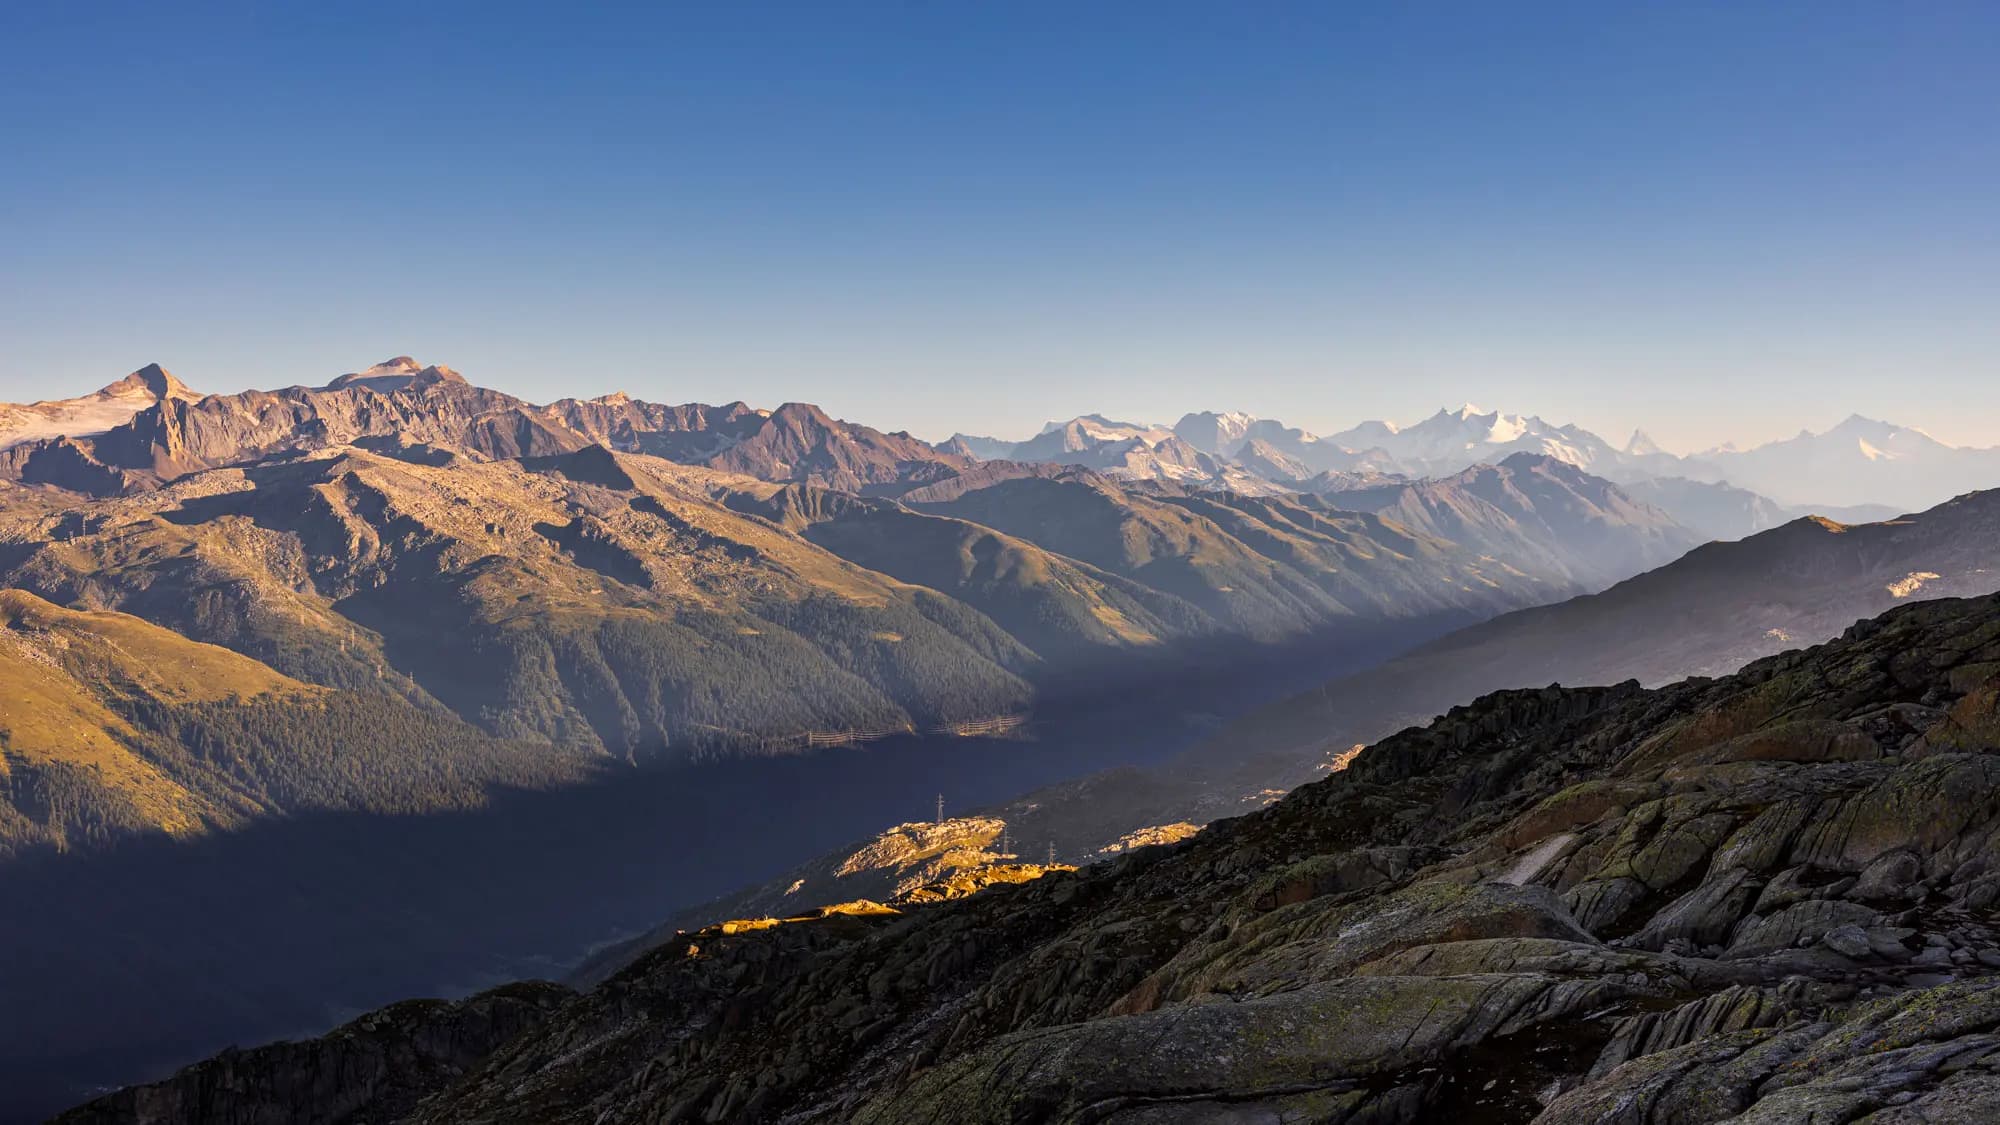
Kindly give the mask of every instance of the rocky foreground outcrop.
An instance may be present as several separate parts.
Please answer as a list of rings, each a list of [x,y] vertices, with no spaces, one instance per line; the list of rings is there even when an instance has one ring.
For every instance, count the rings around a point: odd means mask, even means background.
[[[1340,773],[1180,843],[935,904],[677,935],[466,1068],[424,1071],[433,1088],[421,1102],[348,1097],[335,1120],[433,1122],[1082,1122],[1151,1125],[1191,1122],[1967,1122],[2000,1119],[2000,597],[1913,605],[1856,626],[1836,643],[1762,660],[1731,677],[1668,686],[1501,692],[1376,744]],[[263,1121],[217,1091],[211,1061],[145,1093],[126,1092],[72,1114],[67,1121]],[[296,1044],[285,1057],[326,1060],[261,1080],[295,1090],[323,1090],[338,1053]],[[177,1114],[191,1084],[208,1091],[205,1118]]]
[[[410,1000],[367,1014],[314,1041],[276,1044],[248,1051],[231,1050],[181,1072],[171,1082],[123,1090],[64,1116],[64,1120],[83,1122],[226,1122],[232,1125],[329,1125],[392,1121],[411,1110],[421,1098],[455,1080],[498,1047],[541,1025],[552,1011],[573,993],[548,982],[526,982],[498,988],[462,1001]]]

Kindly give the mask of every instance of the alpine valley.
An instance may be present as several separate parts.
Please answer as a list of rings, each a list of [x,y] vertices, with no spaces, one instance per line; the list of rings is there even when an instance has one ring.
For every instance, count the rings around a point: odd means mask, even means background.
[[[0,1047],[0,1118],[94,1122],[1272,1122],[1953,1121],[2000,1096],[1999,774],[2000,456],[1865,418],[1758,448],[1685,454],[1471,406],[1405,426],[1372,420],[1324,437],[1241,413],[1196,413],[1168,426],[1085,415],[1018,442],[963,434],[935,443],[834,418],[813,405],[660,405],[619,393],[535,404],[404,356],[312,386],[202,395],[155,364],[78,399],[0,406]]]

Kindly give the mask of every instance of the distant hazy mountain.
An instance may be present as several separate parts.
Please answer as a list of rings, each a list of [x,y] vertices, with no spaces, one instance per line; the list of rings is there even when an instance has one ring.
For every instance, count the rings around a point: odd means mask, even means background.
[[[1462,630],[1390,662],[1251,716],[1215,739],[1204,753],[1218,768],[1239,755],[1315,747],[1311,756],[1367,740],[1492,690],[1547,685],[1611,684],[1630,678],[1652,685],[1691,675],[1723,675],[1759,657],[1831,639],[1854,622],[1911,600],[1981,595],[2000,591],[2000,490],[1987,490],[1884,523],[1851,526],[1805,517],[1736,542],[1717,542],[1599,593],[1509,614]]]
[[[1703,482],[1681,477],[1659,477],[1625,481],[1620,486],[1626,493],[1668,512],[1676,521],[1710,539],[1737,540],[1804,516],[1821,516],[1841,523],[1858,524],[1878,522],[1900,515],[1904,509],[1887,505],[1784,505],[1758,493],[1723,482]]]
[[[1910,509],[1925,507],[1954,495],[2000,484],[2000,448],[1973,449],[1947,445],[1916,429],[1856,416],[1819,435],[1803,431],[1796,437],[1744,450],[1719,448],[1697,455],[1729,481],[1793,505],[1818,501],[1885,504]]]
[[[1382,469],[1412,475],[1442,475],[1474,463],[1496,461],[1515,451],[1543,453],[1610,479],[1626,483],[1674,476],[1704,483],[1727,483],[1797,510],[1882,505],[1901,510],[1926,508],[1961,493],[2000,485],[2000,450],[1949,447],[1921,431],[1855,416],[1821,435],[1803,431],[1796,437],[1744,450],[1723,447],[1683,457],[1663,452],[1641,430],[1621,449],[1576,426],[1554,426],[1535,417],[1486,412],[1464,406],[1403,429],[1386,423],[1369,423],[1323,440],[1354,450],[1379,449],[1391,459]]]
[[[1048,422],[1037,436],[1014,444],[959,434],[937,449],[979,455],[983,451],[992,458],[1034,463],[1070,465],[1096,469],[1126,480],[1157,480],[1259,493],[1278,491],[1282,482],[1216,454],[1210,447],[1240,416],[1214,416],[1215,430],[1201,441],[1190,441],[1175,429],[1118,421],[1094,413],[1063,422]]]
[[[1684,477],[1658,477],[1625,482],[1621,487],[1630,495],[1671,513],[1678,522],[1712,540],[1736,540],[1775,527],[1801,515],[1765,496],[1722,482],[1695,481]]]
[[[1182,439],[1201,451],[1212,455],[1233,456],[1248,436],[1247,430],[1257,421],[1253,416],[1239,412],[1204,412],[1188,414],[1173,426],[1173,432]]]
[[[1010,459],[1013,448],[1017,443],[991,437],[957,433],[937,446],[940,451],[974,457],[981,460]]]
[[[1325,437],[1239,412],[1188,413],[1171,428],[1085,416],[1066,423],[1051,423],[1035,438],[1017,444],[960,435],[939,449],[962,456],[1087,465],[1130,479],[1162,479],[1211,488],[1256,492],[1277,489],[1327,490],[1311,479],[1326,472],[1335,488],[1344,476],[1444,477],[1521,452],[1550,457],[1607,479],[1645,487],[1650,499],[1716,538],[1738,538],[1807,511],[1856,521],[1932,505],[1959,493],[2000,485],[2000,450],[1946,446],[1918,430],[1854,417],[1822,435],[1809,434],[1743,451],[1724,447],[1689,456],[1668,453],[1640,429],[1620,448],[1584,428],[1465,405],[1406,426],[1377,419]]]
[[[1518,452],[1544,455],[1601,475],[1618,466],[1620,453],[1599,437],[1575,426],[1554,426],[1537,417],[1487,412],[1469,404],[1452,411],[1444,410],[1408,428],[1386,423],[1368,423],[1325,439],[1351,450],[1382,449],[1406,474],[1432,476],[1452,474],[1473,464],[1496,462]]]
[[[1233,453],[1233,461],[1245,471],[1270,482],[1289,485],[1301,484],[1317,475],[1311,465],[1262,438],[1252,438],[1240,444]]]
[[[1480,549],[1513,565],[1542,569],[1581,557],[1594,569],[1576,576],[1586,586],[1608,575],[1638,573],[1693,546],[1700,539],[1665,512],[1635,499],[1617,486],[1547,454],[1515,453],[1495,465],[1479,465],[1444,478],[1349,489],[1329,497],[1341,507],[1372,512],[1402,526]],[[1530,562],[1538,546],[1562,544],[1563,557]]]
[[[1467,405],[1405,428],[1384,422],[1368,422],[1326,438],[1274,421],[1236,412],[1187,414],[1171,428],[1114,422],[1095,415],[1048,425],[1038,437],[1008,447],[968,443],[953,449],[987,450],[1012,460],[1072,463],[1106,470],[1128,479],[1162,479],[1241,491],[1299,488],[1319,474],[1418,477],[1447,477],[1475,464],[1494,463],[1519,452],[1551,457],[1592,472],[1623,469],[1627,458],[1597,437],[1575,427],[1553,427],[1537,418],[1487,413]],[[1176,444],[1199,455],[1191,458]]]

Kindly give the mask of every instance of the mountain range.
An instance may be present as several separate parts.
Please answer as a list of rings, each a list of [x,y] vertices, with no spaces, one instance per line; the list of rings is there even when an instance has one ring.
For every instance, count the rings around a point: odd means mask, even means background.
[[[662,406],[617,394],[538,405],[470,386],[453,370],[398,357],[318,386],[204,398],[154,364],[89,396],[0,409],[0,475],[104,492],[308,443],[450,447],[496,457],[568,452],[589,443],[760,477],[884,495],[944,477],[980,461],[1081,466],[1119,477],[1246,493],[1338,490],[1379,477],[1436,478],[1523,452],[1547,456],[1618,483],[1647,489],[1684,523],[1734,539],[1772,525],[1768,509],[1790,516],[1813,513],[1856,523],[1921,508],[1990,484],[2000,466],[2000,450],[1951,447],[1916,429],[1853,416],[1833,428],[1743,450],[1723,446],[1683,456],[1666,452],[1639,430],[1621,447],[1577,426],[1465,405],[1407,425],[1371,420],[1325,437],[1242,413],[1192,413],[1170,426],[1119,421],[1095,414],[1053,423],[1023,442],[960,434],[936,444],[834,420],[805,404],[760,411],[743,404]],[[343,391],[424,392],[428,404],[417,410],[355,408]]]
[[[1867,508],[1811,517],[1636,438],[1617,450],[1579,429],[1465,409],[1405,429],[1372,422],[1326,439],[1239,414],[1192,415],[1170,428],[1083,417],[1013,445],[960,436],[935,446],[798,405],[661,405],[618,394],[537,404],[474,384],[449,368],[401,357],[312,386],[201,396],[155,365],[83,398],[0,410],[0,894],[12,903],[0,983],[23,1017],[0,1044],[0,1083],[47,1111],[95,1083],[153,1076],[225,1042],[267,1038],[412,991],[515,976],[605,942],[584,982],[615,981],[687,930],[734,915],[835,909],[822,927],[754,927],[837,944],[904,912],[1057,886],[1080,864],[1151,854],[1351,764],[1354,750],[1493,690],[1722,675],[1906,602],[2000,590],[1998,492],[1977,492],[1905,517]],[[561,990],[516,989],[471,1005],[425,1008],[418,1040],[462,1043],[410,1073],[462,1072],[572,1002]],[[1882,480],[1911,488],[1981,471],[1976,455],[1874,432]],[[752,840],[715,794],[764,795],[809,776],[829,799],[796,799]],[[936,828],[882,816],[916,788],[975,805]],[[1791,444],[1738,463],[1838,480],[1838,464]],[[688,1088],[675,1095],[729,1120],[744,1104]],[[150,935],[143,959],[117,952],[133,925]],[[307,878],[319,893],[271,890]]]
[[[1853,416],[1822,434],[1807,433],[1747,450],[1724,446],[1684,456],[1667,453],[1639,430],[1621,447],[1579,427],[1465,405],[1407,426],[1372,420],[1325,437],[1242,413],[1194,412],[1170,427],[1113,421],[1096,414],[1049,425],[1036,437],[1017,443],[959,435],[939,447],[986,459],[1085,464],[1120,475],[1240,491],[1285,490],[1335,491],[1381,477],[1434,478],[1522,453],[1546,456],[1618,483],[1648,490],[1648,498],[1687,524],[1722,538],[1739,538],[1797,515],[1817,514],[1859,523],[1930,506],[1955,495],[1991,485],[2000,469],[2000,450],[1951,447],[1915,429]]]
[[[880,774],[912,756],[992,799],[1065,776],[1166,753],[1245,707],[1475,621],[1586,592],[1678,557],[1702,537],[1573,466],[1528,455],[1451,480],[1411,481],[1352,505],[1333,493],[1219,491],[1065,465],[978,460],[831,417],[811,406],[663,406],[616,395],[538,405],[472,383],[448,368],[400,358],[312,386],[202,396],[155,366],[74,404],[21,408],[0,452],[0,652],[9,672],[0,722],[0,888],[16,906],[5,929],[17,957],[0,975],[22,1018],[0,1046],[0,1085],[51,1102],[234,1038],[264,1037],[461,972],[484,931],[514,958],[574,954],[651,909],[622,865],[579,879],[591,841],[672,832],[613,790],[679,803],[750,768],[783,779],[797,755],[868,744],[841,784],[890,791]],[[876,822],[866,799],[804,807],[770,845],[819,848]],[[263,910],[248,900],[276,866],[344,890]],[[720,886],[676,874],[662,895],[712,894],[760,873],[746,854],[714,867]],[[283,985],[305,932],[330,942],[311,990]],[[431,857],[384,881],[368,858],[415,835]],[[152,937],[145,959],[121,960],[110,946],[136,909]],[[499,888],[567,910],[567,925],[526,919]],[[228,889],[202,887],[185,854],[235,874]],[[445,885],[457,888],[458,915],[426,911]],[[63,998],[86,986],[104,999],[89,1015]],[[180,988],[210,980],[205,1003]]]
[[[1301,640],[1360,621],[1464,621],[1593,589],[1675,557],[1697,538],[1662,514],[1563,464],[1527,458],[1485,471],[1483,492],[1457,480],[1417,483],[1357,506],[1310,494],[1251,496],[1124,482],[1094,472],[971,462],[792,403],[774,411],[648,404],[621,396],[537,406],[470,384],[448,369],[398,359],[317,387],[197,398],[175,390],[98,433],[24,439],[6,451],[18,485],[0,494],[0,582],[62,604],[125,611],[269,664],[276,673],[340,687],[381,686],[507,737],[532,737],[623,757],[702,754],[799,738],[948,727],[1023,712],[1045,667],[1232,637],[1262,644]],[[171,376],[150,368],[134,379],[178,389]]]

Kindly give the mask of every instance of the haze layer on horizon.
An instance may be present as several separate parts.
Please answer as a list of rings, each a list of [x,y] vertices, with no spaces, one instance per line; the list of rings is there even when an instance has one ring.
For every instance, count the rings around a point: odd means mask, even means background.
[[[2000,135],[1989,118],[2000,97],[2000,9],[1990,5],[1235,5],[773,6],[580,12],[506,3],[382,6],[34,4],[0,8],[0,138],[13,172],[0,180],[0,401],[72,396],[155,360],[207,391],[318,381],[402,352],[539,401],[620,390],[662,401],[815,401],[840,415],[937,439],[957,429],[1017,438],[1082,411],[1159,422],[1199,409],[1241,409],[1327,433],[1373,416],[1408,421],[1466,400],[1583,424],[1617,441],[1638,424],[1671,449],[1756,442],[1859,413],[1923,427],[1955,444],[2000,444]]]

